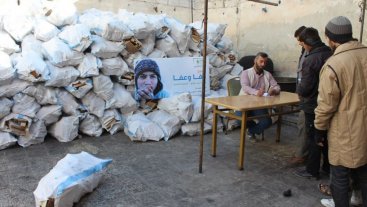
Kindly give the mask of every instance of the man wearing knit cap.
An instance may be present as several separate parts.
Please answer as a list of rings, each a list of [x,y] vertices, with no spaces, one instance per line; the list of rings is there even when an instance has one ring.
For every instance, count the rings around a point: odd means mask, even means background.
[[[317,99],[318,105],[315,111],[315,138],[320,146],[328,136],[329,154],[329,161],[331,165],[331,188],[332,194],[336,207],[341,207],[350,206],[349,202],[350,188],[350,178],[353,173],[354,182],[359,183],[362,191],[363,205],[367,207],[367,82],[367,48],[352,37],[352,25],[348,18],[342,16],[338,16],[330,20],[325,27],[325,34],[329,45],[334,52],[324,65],[320,73],[319,93]]]
[[[326,139],[324,141],[324,146],[317,145],[314,135],[315,130],[314,125],[315,114],[314,111],[317,105],[317,101],[319,80],[319,74],[323,65],[332,54],[331,49],[322,42],[318,32],[315,28],[307,27],[299,34],[299,40],[307,53],[302,64],[301,77],[299,84],[297,86],[297,93],[299,94],[301,102],[300,106],[305,116],[305,127],[306,135],[309,141],[308,149],[309,153],[305,168],[301,167],[294,173],[300,177],[314,178],[318,179],[320,175],[320,164],[321,152],[323,155],[322,171],[329,174],[330,170],[330,166],[328,160],[328,149]]]

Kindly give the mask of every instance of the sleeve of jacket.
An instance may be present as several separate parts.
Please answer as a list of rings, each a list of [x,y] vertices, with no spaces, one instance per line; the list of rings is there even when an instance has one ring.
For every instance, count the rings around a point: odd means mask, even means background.
[[[301,96],[304,97],[308,97],[312,92],[314,88],[317,83],[317,79],[315,69],[311,66],[315,65],[314,61],[304,61],[302,65],[302,77],[297,89],[297,93]]]
[[[318,91],[319,92],[317,100],[318,105],[315,110],[315,118],[314,125],[316,129],[321,130],[328,130],[330,122],[334,114],[337,110],[340,102],[340,91],[339,87],[337,83],[337,79],[336,75],[330,67],[326,63],[320,73],[320,81]]]

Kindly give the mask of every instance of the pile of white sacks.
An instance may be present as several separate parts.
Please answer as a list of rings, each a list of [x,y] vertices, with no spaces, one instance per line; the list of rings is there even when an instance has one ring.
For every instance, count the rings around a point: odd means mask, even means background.
[[[193,97],[189,94],[182,94],[158,101],[158,110],[145,114],[139,110],[139,104],[133,97],[134,83],[132,79],[134,59],[176,57],[201,56],[203,37],[203,27],[201,21],[187,25],[165,15],[149,15],[141,13],[132,13],[122,9],[117,13],[91,9],[79,14],[73,3],[68,1],[50,1],[34,0],[26,1],[15,9],[9,10],[0,16],[0,149],[4,149],[16,143],[23,147],[43,142],[47,133],[61,142],[70,142],[81,134],[98,137],[105,131],[114,134],[122,130],[133,140],[167,140],[179,132],[185,135],[197,135],[200,131],[200,113],[201,101],[200,97]],[[209,23],[208,28],[208,44],[207,51],[210,66],[211,96],[226,96],[225,84],[228,79],[239,74],[242,68],[236,64],[236,56],[232,49],[232,42],[223,35],[227,25]],[[205,132],[211,131],[210,120],[211,106],[207,105],[205,109],[206,124]]]

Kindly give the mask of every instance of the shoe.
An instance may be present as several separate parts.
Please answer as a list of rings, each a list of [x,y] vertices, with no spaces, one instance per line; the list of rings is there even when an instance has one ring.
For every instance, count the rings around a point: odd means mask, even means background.
[[[311,174],[308,172],[307,171],[303,166],[302,168],[298,168],[298,169],[294,171],[294,174],[300,177],[308,178],[310,179],[314,179],[318,180],[320,178],[317,176],[315,176]]]
[[[353,190],[352,193],[351,199],[350,201],[351,205],[355,206],[359,206],[362,205],[363,201],[362,200],[362,195],[360,190]]]
[[[335,207],[335,203],[334,203],[333,199],[321,199],[321,201],[320,201],[323,206],[326,207]]]
[[[256,135],[248,132],[247,135],[249,141],[254,143],[258,142],[257,141]]]

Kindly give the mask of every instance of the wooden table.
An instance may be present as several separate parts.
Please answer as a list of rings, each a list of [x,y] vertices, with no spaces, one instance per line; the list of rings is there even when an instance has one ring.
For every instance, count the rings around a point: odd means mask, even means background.
[[[244,155],[246,132],[246,121],[260,117],[247,117],[247,111],[257,109],[272,108],[277,107],[277,112],[268,114],[268,116],[279,116],[277,126],[277,133],[276,142],[280,142],[281,119],[281,115],[290,113],[294,113],[299,111],[298,107],[292,107],[299,104],[300,100],[297,94],[288,92],[282,92],[276,96],[261,97],[249,95],[235,96],[231,96],[212,98],[206,98],[204,101],[213,105],[213,120],[212,137],[211,154],[214,158],[216,156],[217,134],[217,115],[221,115],[227,117],[233,118],[241,121],[240,144],[238,166],[239,170],[243,170],[244,160]],[[228,112],[229,110],[242,111],[242,116],[237,116],[233,113]],[[290,110],[283,111],[284,106],[292,106]]]

